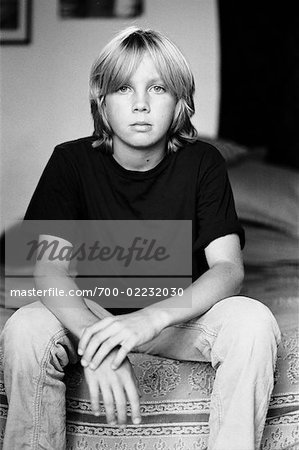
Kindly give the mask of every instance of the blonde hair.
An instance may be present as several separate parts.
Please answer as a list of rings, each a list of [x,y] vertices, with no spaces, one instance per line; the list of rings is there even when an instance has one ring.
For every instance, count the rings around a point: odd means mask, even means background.
[[[167,142],[167,152],[175,152],[187,142],[194,142],[197,137],[197,132],[190,120],[195,111],[193,98],[195,87],[193,75],[186,60],[178,48],[166,37],[157,31],[145,30],[135,27],[129,27],[118,34],[106,45],[92,67],[90,77],[90,98],[91,110],[94,122],[95,135],[98,139],[94,142],[93,147],[104,146],[107,151],[113,152],[112,143],[113,134],[107,119],[105,108],[105,96],[117,90],[126,83],[139,64],[145,52],[149,53],[167,88],[176,99],[177,103],[176,111],[171,125],[168,131]]]

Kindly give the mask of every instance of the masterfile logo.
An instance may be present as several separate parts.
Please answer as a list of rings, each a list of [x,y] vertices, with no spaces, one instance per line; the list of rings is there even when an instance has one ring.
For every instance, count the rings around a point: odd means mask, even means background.
[[[146,305],[174,295],[182,295],[182,290],[192,283],[192,222],[187,220],[178,221],[116,220],[105,220],[103,221],[26,221],[18,223],[18,236],[7,233],[6,244],[6,284],[14,294],[15,303],[18,291],[24,302],[31,292],[40,293],[38,289],[34,291],[33,269],[36,262],[45,261],[57,263],[61,261],[68,264],[70,276],[74,278],[77,288],[75,292],[99,302],[103,306],[109,308],[129,308],[142,307]],[[57,289],[55,283],[50,286],[48,295],[56,295]],[[61,296],[62,302],[65,293]]]
[[[37,261],[41,261],[48,251],[47,257],[49,261],[70,261],[74,259],[78,261],[82,261],[86,260],[91,261],[106,261],[115,260],[123,263],[124,267],[128,267],[133,260],[140,261],[146,261],[153,260],[157,262],[162,261],[169,258],[166,247],[157,245],[157,239],[148,239],[138,236],[133,239],[131,244],[127,248],[116,244],[114,246],[102,245],[97,239],[92,245],[87,246],[85,242],[81,243],[78,248],[74,249],[72,245],[60,245],[57,239],[51,239],[33,240],[27,243],[30,248],[26,259],[30,261],[35,254]]]

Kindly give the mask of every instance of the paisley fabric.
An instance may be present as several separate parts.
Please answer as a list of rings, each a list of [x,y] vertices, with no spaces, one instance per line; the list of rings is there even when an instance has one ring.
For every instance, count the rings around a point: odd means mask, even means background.
[[[67,429],[69,450],[82,449],[148,450],[153,449],[162,450],[195,449],[206,449],[209,430],[208,425],[210,396],[213,385],[215,373],[211,366],[207,363],[180,362],[149,355],[131,354],[130,358],[135,370],[142,396],[141,401],[142,425],[133,426],[129,418],[127,428],[123,430],[106,424],[103,404],[100,418],[95,418],[91,415],[87,389],[79,366],[67,375],[68,396],[67,394]],[[275,386],[270,405],[261,450],[283,449],[299,441],[299,391],[299,370],[298,360],[299,332],[294,328],[282,334],[282,343],[280,347],[275,379]]]
[[[107,425],[103,404],[101,410],[101,415],[98,419],[92,415],[87,386],[80,365],[70,367],[66,374],[67,396],[67,449],[110,450],[159,450],[182,449],[191,450],[206,449],[209,431],[208,424],[210,396],[214,380],[215,372],[208,363],[180,362],[149,355],[131,353],[130,358],[135,370],[142,396],[141,400],[142,424],[137,427],[130,422],[130,409],[128,405],[128,426],[124,429]],[[298,363],[299,337],[298,329],[294,328],[283,332],[275,375],[275,386],[270,405],[261,450],[285,449],[299,442],[299,395],[298,391],[299,381],[299,367]],[[3,379],[0,382],[1,404],[0,411],[1,427],[0,437],[3,437],[7,407]]]
[[[128,426],[124,429],[107,425],[102,403],[100,417],[95,417],[91,413],[88,390],[80,365],[70,366],[66,373],[65,380],[67,388],[67,450],[203,450],[207,448],[209,429],[208,425],[210,398],[216,371],[208,363],[188,362],[181,362],[155,356],[131,353],[129,357],[133,365],[139,384],[141,400],[142,423],[137,426],[132,424],[130,417],[130,408],[128,404]],[[244,293],[259,299],[269,306],[276,317],[282,332],[282,341],[279,347],[277,365],[275,373],[275,385],[270,404],[262,442],[261,450],[299,450],[299,340],[298,317],[298,269],[293,266],[276,267],[271,265],[263,268],[248,267]],[[3,381],[3,373],[0,369],[0,442],[3,440],[7,410],[7,402]]]

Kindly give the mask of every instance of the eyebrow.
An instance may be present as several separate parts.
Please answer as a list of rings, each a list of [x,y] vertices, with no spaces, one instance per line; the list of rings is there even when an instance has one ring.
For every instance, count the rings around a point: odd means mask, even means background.
[[[156,78],[152,78],[148,80],[147,81],[148,84],[155,83],[166,84],[164,80],[163,81],[162,77],[154,77]],[[131,78],[130,78],[126,80],[128,81],[126,82],[131,82]]]
[[[158,78],[154,78],[149,81],[151,83],[159,83],[157,82],[161,83],[164,83],[163,79],[160,77]]]

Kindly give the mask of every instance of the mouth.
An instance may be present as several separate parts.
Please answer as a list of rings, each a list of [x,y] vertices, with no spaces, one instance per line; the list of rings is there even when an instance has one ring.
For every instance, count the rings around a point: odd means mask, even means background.
[[[136,122],[131,124],[131,126],[151,126],[151,124],[144,121],[138,121]]]
[[[140,131],[146,132],[144,131],[149,131],[152,127],[152,125],[151,124],[146,122],[139,121],[134,123],[133,122],[130,126],[135,130]]]

